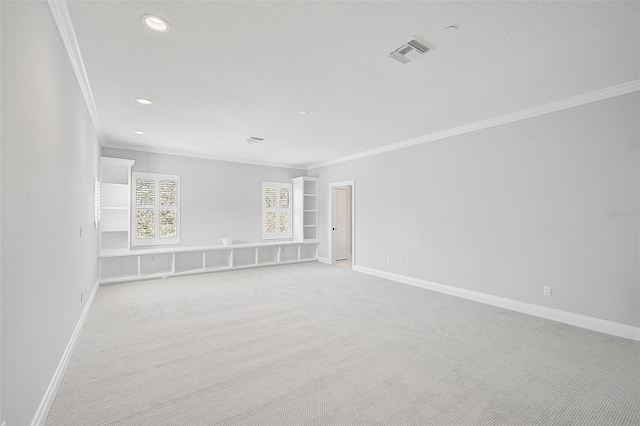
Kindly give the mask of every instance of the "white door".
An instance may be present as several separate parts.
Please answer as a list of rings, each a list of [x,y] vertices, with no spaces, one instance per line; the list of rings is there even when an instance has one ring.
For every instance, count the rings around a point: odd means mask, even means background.
[[[347,222],[348,221],[347,208],[348,198],[346,189],[334,188],[333,197],[333,207],[332,234],[333,246],[334,260],[343,260],[347,259],[347,239],[348,235]]]

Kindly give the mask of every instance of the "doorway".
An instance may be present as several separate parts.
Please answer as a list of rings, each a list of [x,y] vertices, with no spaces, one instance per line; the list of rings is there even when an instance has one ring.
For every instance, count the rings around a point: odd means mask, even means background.
[[[340,182],[331,184],[331,226],[330,231],[331,241],[330,245],[331,251],[330,263],[340,266],[352,268],[354,261],[354,201],[354,181]]]

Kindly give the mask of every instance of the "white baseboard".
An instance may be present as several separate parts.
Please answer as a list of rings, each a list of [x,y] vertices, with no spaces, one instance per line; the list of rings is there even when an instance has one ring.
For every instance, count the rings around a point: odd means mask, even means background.
[[[332,264],[331,260],[329,258],[323,257],[318,257],[318,262],[326,264]]]
[[[568,324],[633,340],[640,341],[640,328],[587,316],[500,297],[437,283],[371,268],[354,265],[353,270],[359,272],[387,279],[401,283],[458,297],[506,309]]]
[[[37,426],[44,425],[45,422],[65,373],[67,367],[76,344],[85,320],[93,302],[99,286],[99,282],[97,280],[87,301],[73,333],[60,361],[52,379],[39,406],[31,423],[31,426]]]

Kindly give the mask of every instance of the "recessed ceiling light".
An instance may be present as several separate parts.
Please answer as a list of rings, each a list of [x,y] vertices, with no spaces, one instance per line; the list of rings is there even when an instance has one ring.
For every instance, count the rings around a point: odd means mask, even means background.
[[[298,114],[302,116],[304,116],[308,115],[308,112],[306,111],[299,111],[299,113]]]
[[[144,135],[145,133],[144,131],[136,130],[132,132],[135,134],[138,135]]]
[[[154,15],[142,15],[142,21],[146,26],[152,30],[159,32],[168,32],[170,29],[168,22],[162,18]]]
[[[443,32],[447,32],[452,33],[457,31],[457,26],[451,25],[453,26],[449,26],[443,29]]]
[[[150,105],[154,103],[150,100],[145,98],[135,98],[135,101],[141,104],[146,105]]]

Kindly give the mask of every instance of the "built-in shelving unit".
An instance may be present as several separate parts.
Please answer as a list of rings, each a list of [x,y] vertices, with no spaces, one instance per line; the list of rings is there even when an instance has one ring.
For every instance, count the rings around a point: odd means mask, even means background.
[[[312,241],[317,242],[318,236],[318,177],[303,177],[292,178],[293,186],[293,240],[298,242],[303,241]]]
[[[236,244],[228,246],[207,246],[163,248],[141,250],[103,251],[99,254],[100,283],[105,284],[182,275],[283,264],[313,261],[317,261],[317,242],[295,242],[289,241],[246,244]]]
[[[280,241],[237,244],[226,246],[163,247],[131,250],[130,239],[131,203],[131,171],[135,161],[131,160],[103,157],[100,160],[100,229],[99,278],[100,284],[106,284],[164,277],[301,262],[316,261],[318,257],[318,196],[318,178],[310,177],[293,178],[293,222],[294,236],[293,241]]]
[[[131,187],[131,169],[135,162],[134,160],[104,157],[100,157],[100,206],[99,235],[101,252],[129,250],[130,246],[130,227]]]

